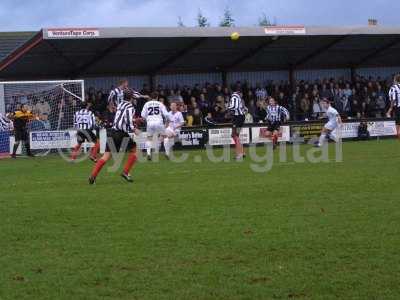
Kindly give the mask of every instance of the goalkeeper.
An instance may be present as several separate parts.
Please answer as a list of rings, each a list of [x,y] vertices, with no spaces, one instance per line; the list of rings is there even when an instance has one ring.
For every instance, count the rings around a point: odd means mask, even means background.
[[[13,149],[12,158],[16,158],[16,153],[19,146],[22,141],[25,144],[26,150],[28,156],[33,157],[30,147],[29,136],[27,126],[30,120],[34,119],[34,115],[28,109],[28,105],[22,105],[21,109],[14,112],[12,116],[14,127],[15,141]]]

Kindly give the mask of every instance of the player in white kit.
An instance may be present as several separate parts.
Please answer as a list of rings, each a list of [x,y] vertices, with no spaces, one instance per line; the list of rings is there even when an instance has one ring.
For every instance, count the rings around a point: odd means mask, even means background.
[[[342,121],[340,115],[337,110],[332,107],[329,100],[327,98],[323,98],[320,103],[328,119],[328,121],[324,126],[321,133],[318,144],[315,146],[320,147],[322,147],[327,137],[331,138],[332,139],[336,142],[337,142],[337,138],[333,133],[334,130],[339,128],[339,127],[342,123]]]
[[[144,106],[141,113],[141,117],[146,121],[147,127],[147,135],[146,148],[148,160],[152,160],[151,153],[151,149],[159,150],[160,137],[165,136],[165,127],[164,120],[168,120],[168,113],[164,104],[156,100],[157,96],[152,94],[151,100],[148,101]]]
[[[180,131],[185,122],[182,114],[178,109],[177,103],[171,103],[170,108],[172,109],[169,113],[168,121],[168,125],[166,129],[166,136],[164,139],[164,145],[166,157],[169,158],[170,154],[171,154],[171,150],[175,143],[175,138],[179,137]]]

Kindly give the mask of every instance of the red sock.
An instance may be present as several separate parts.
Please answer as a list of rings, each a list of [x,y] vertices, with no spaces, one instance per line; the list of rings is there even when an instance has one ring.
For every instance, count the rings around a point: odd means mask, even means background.
[[[92,147],[91,152],[91,157],[96,158],[99,150],[100,146],[99,142],[95,142],[97,143],[93,146],[95,147]]]
[[[104,165],[105,165],[106,161],[105,161],[101,159],[96,163],[96,164],[93,169],[91,175],[92,177],[96,178],[97,176],[100,172]]]
[[[136,153],[135,152],[131,152],[126,163],[124,167],[124,173],[127,174],[128,174],[131,169],[134,165],[137,159]]]
[[[72,160],[75,160],[81,147],[80,143],[79,145],[78,143],[73,149],[71,157]]]
[[[238,136],[237,136],[233,137],[233,138],[235,145],[235,147],[236,155],[240,155],[243,154],[242,151],[242,147]]]
[[[278,141],[278,135],[274,135],[273,138],[273,144],[276,145]]]

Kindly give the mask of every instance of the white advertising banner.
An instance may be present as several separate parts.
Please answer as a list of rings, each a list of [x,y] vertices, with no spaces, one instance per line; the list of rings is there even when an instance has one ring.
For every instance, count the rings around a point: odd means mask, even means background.
[[[40,150],[53,149],[61,149],[72,148],[76,142],[76,131],[34,131],[30,133],[30,143],[31,149],[37,150],[42,149]]]
[[[222,145],[233,145],[234,143],[232,136],[232,128],[220,128],[216,129],[209,129],[208,131],[209,135],[209,139],[208,144],[213,146]],[[243,144],[249,144],[250,142],[250,128],[242,128],[240,135],[240,139]]]
[[[384,136],[394,136],[397,134],[395,121],[369,121],[367,123],[369,132],[371,137]],[[339,135],[343,138],[356,138],[358,135],[358,129],[360,122],[350,122],[348,123],[343,123],[339,131]],[[333,132],[337,135],[338,129]]]
[[[99,29],[93,28],[57,28],[53,29],[47,29],[47,37],[50,38],[58,38],[56,39],[65,38],[95,38],[100,36],[100,32]]]
[[[368,122],[368,129],[372,137],[373,136],[393,136],[397,135],[397,132],[396,125],[395,121],[382,121],[378,122]]]
[[[271,142],[271,138],[267,136],[268,127],[253,127],[252,130],[252,143],[266,143]],[[279,134],[278,142],[289,142],[290,140],[290,127],[288,126],[281,126]]]

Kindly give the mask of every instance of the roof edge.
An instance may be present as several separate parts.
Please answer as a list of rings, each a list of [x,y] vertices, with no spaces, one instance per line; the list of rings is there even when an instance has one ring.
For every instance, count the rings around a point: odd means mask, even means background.
[[[42,41],[43,41],[43,32],[41,29],[36,35],[26,42],[21,46],[16,49],[8,55],[1,61],[0,62],[0,72],[7,68],[10,65],[20,58],[24,54],[32,49]]]

